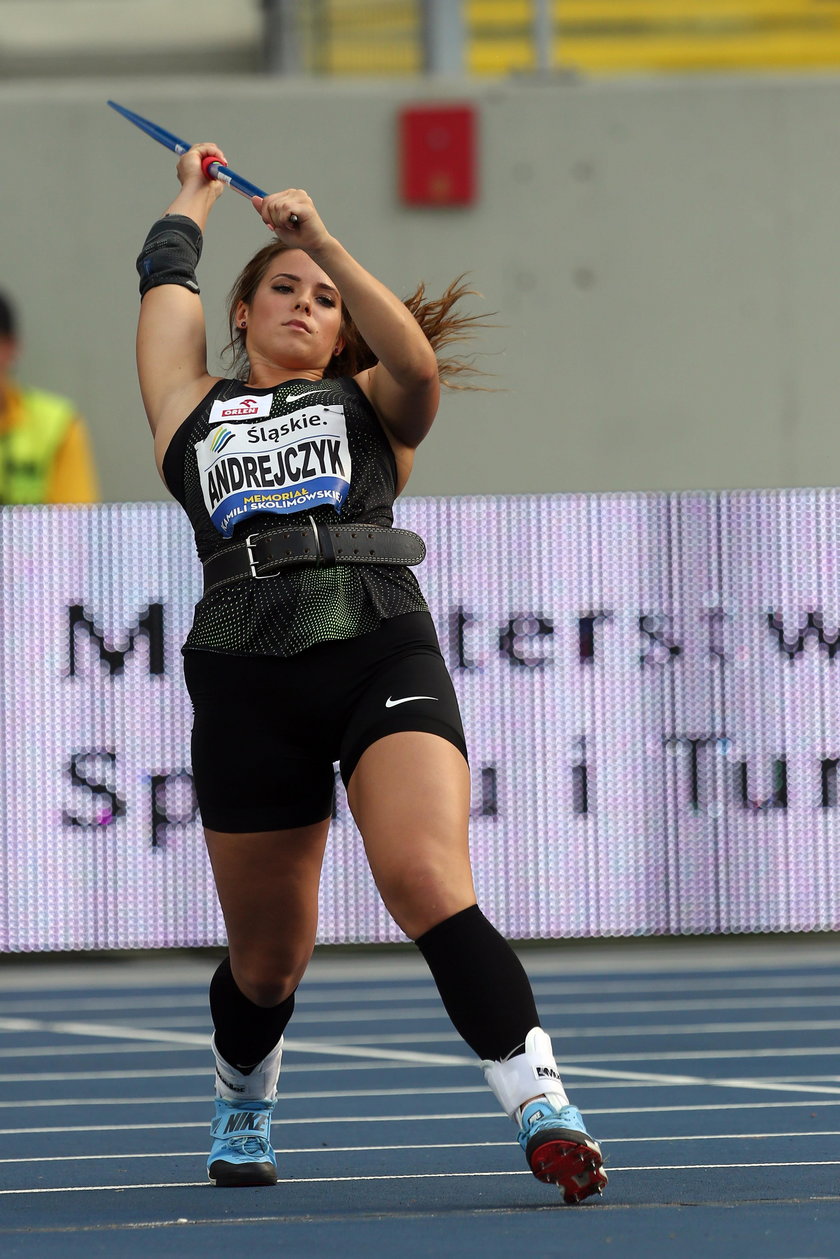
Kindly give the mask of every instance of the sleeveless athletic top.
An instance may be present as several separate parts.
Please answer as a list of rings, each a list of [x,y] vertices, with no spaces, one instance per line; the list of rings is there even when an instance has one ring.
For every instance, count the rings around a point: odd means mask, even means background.
[[[167,488],[186,511],[194,531],[198,556],[202,561],[253,533],[306,522],[309,515],[326,523],[392,525],[397,471],[392,449],[372,407],[354,380],[342,378],[318,381],[292,380],[273,388],[252,388],[236,380],[220,379],[177,430],[164,454],[163,471]],[[205,595],[195,607],[193,625],[182,648],[246,655],[292,656],[319,642],[352,638],[376,629],[383,620],[428,608],[413,573],[405,566],[362,565],[292,566],[263,581],[248,577]]]

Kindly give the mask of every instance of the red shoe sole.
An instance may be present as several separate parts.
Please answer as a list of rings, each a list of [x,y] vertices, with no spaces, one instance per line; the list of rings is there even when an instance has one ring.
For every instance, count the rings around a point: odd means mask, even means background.
[[[529,1152],[529,1164],[534,1175],[543,1182],[557,1184],[563,1193],[565,1203],[570,1205],[579,1203],[591,1195],[600,1194],[609,1181],[601,1166],[602,1160],[599,1152],[582,1144],[550,1139]]]

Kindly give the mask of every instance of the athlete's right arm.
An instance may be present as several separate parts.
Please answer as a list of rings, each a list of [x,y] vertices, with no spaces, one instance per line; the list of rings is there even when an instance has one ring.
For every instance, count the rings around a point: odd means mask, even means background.
[[[214,380],[207,372],[205,320],[200,296],[181,283],[158,283],[146,292],[141,302],[136,345],[138,375],[144,406],[152,432],[156,435],[161,428],[174,430],[204,396]],[[179,161],[177,170],[182,189],[165,213],[183,215],[194,221],[204,232],[211,207],[224,188],[219,181],[206,179],[201,169],[202,158],[210,154],[224,160],[223,152],[214,143],[195,144]]]

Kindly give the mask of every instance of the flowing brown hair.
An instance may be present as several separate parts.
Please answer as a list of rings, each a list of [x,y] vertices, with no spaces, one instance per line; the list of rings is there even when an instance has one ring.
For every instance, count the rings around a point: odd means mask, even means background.
[[[433,299],[426,298],[426,286],[422,282],[404,304],[417,321],[436,354],[442,384],[455,388],[483,388],[473,382],[464,383],[461,378],[484,374],[468,358],[457,355],[442,357],[440,351],[454,342],[471,338],[479,329],[491,326],[485,316],[455,312],[454,307],[462,298],[479,295],[461,275],[451,282],[440,297]],[[227,298],[229,341],[222,354],[231,356],[231,371],[237,379],[247,380],[250,367],[246,350],[245,333],[236,323],[236,307],[241,302],[250,307],[257,289],[273,259],[295,247],[276,241],[260,249],[243,268]],[[344,349],[334,356],[324,370],[324,378],[353,376],[376,364],[377,360],[359,332],[343,303],[341,333],[345,340]]]

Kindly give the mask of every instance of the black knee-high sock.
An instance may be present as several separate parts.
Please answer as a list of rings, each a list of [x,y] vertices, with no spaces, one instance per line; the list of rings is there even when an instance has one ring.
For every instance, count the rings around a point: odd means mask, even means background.
[[[295,1001],[294,993],[276,1006],[265,1008],[254,1004],[240,991],[232,975],[229,958],[225,958],[212,977],[209,992],[211,1013],[215,1031],[216,1048],[224,1060],[246,1074],[266,1057],[279,1041],[293,1013]]]
[[[530,983],[518,958],[509,944],[486,918],[476,904],[445,920],[415,940],[430,969],[448,1014],[456,1030],[481,1059],[502,1060],[522,1048],[528,1032],[540,1024]]]

